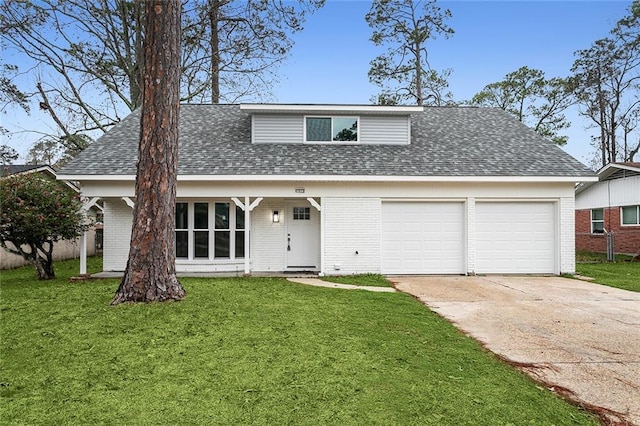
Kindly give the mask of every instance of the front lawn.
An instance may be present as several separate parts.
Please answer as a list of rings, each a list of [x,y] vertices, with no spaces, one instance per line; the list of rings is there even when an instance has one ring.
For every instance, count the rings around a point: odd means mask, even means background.
[[[614,263],[590,263],[576,264],[576,270],[577,274],[596,279],[593,282],[632,291],[640,292],[640,262],[632,262],[618,261]]]
[[[534,383],[496,358],[407,294],[340,290],[294,284],[280,278],[181,279],[189,295],[180,303],[108,306],[119,281],[101,280],[68,283],[65,276],[77,274],[77,263],[69,267],[57,265],[58,280],[46,282],[28,281],[24,270],[2,271],[0,311],[0,423],[7,425],[30,424],[290,424],[470,425],[487,424],[568,425],[597,424],[595,420]]]
[[[588,263],[603,263],[607,262],[607,253],[600,253],[584,251],[576,251],[576,260],[577,264]],[[615,254],[615,261],[619,263],[630,261],[632,258],[632,256],[621,254]]]

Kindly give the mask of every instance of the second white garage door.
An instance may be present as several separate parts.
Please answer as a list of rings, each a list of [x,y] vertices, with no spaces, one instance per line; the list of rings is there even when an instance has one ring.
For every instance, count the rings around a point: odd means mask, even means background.
[[[520,273],[529,274],[534,273],[551,274],[556,273],[555,258],[556,235],[555,204],[548,202],[519,202],[515,203],[499,202],[477,202],[476,207],[476,273]]]
[[[386,274],[462,274],[466,273],[464,242],[464,213],[463,204],[458,202],[383,202],[382,207],[382,272]]]

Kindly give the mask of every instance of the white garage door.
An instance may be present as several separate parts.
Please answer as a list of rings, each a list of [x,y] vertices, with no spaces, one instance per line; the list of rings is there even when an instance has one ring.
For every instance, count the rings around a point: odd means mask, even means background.
[[[383,202],[382,207],[382,272],[388,274],[464,274],[465,270],[463,234],[464,212],[462,203],[444,202]]]
[[[555,203],[532,202],[512,203],[478,203],[476,205],[476,273],[556,273],[555,261],[556,222]]]

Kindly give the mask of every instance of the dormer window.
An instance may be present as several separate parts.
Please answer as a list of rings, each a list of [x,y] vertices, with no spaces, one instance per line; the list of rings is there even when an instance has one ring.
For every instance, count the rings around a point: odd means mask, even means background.
[[[305,142],[358,142],[358,136],[359,118],[352,116],[305,116]]]

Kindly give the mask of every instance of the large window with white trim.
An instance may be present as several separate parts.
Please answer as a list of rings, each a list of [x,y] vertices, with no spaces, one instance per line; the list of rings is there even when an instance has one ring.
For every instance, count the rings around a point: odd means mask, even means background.
[[[176,203],[175,231],[176,237],[176,258],[189,258],[189,236],[188,203],[180,203]]]
[[[358,117],[348,116],[307,116],[305,119],[305,142],[330,142],[335,141],[358,142],[358,129],[359,121]]]
[[[244,238],[245,230],[244,211],[231,202],[180,202],[176,203],[176,258],[194,260],[239,259],[245,256]]]
[[[621,207],[621,213],[622,225],[640,225],[640,205],[636,205],[634,206],[625,206]]]

